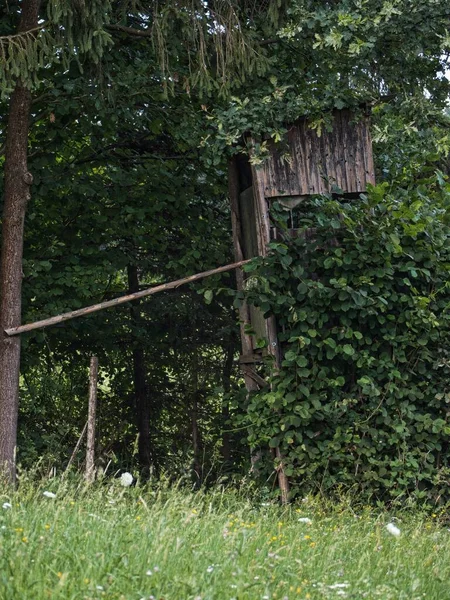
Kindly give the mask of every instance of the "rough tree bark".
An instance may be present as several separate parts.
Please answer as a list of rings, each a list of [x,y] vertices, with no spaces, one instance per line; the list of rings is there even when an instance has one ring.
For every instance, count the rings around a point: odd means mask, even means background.
[[[152,462],[152,452],[150,422],[152,409],[146,381],[145,357],[143,348],[139,344],[133,347],[132,355],[133,361],[133,378],[137,426],[139,435],[138,442],[138,453],[140,465],[145,475],[149,473]],[[134,293],[139,291],[139,279],[138,270],[136,265],[129,265],[127,270],[129,293]],[[130,306],[131,317],[134,326],[138,328],[140,324],[139,307],[139,303]]]
[[[33,176],[28,172],[27,155],[31,93],[22,82],[18,81],[10,99],[6,138],[5,163],[4,201],[0,266],[0,474],[9,482],[15,482],[15,456],[19,399],[20,337],[8,337],[3,330],[20,325],[21,320],[22,267],[24,220]],[[23,0],[21,17],[18,29],[18,34],[37,27],[40,0]]]

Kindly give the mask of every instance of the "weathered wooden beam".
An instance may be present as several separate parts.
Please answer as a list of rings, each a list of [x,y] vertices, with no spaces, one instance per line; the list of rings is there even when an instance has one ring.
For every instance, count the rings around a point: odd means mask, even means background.
[[[85,471],[85,478],[88,483],[92,483],[95,478],[95,446],[96,424],[97,397],[98,375],[98,370],[99,362],[97,357],[92,356],[90,362],[89,387],[88,414],[87,441]]]
[[[239,358],[239,363],[242,364],[250,364],[261,363],[262,361],[262,355],[253,353],[252,354],[242,355]]]
[[[37,329],[57,324],[75,318],[87,315],[113,306],[117,306],[131,301],[137,299],[149,296],[166,290],[173,289],[185,284],[189,283],[217,274],[238,268],[250,262],[250,260],[243,260],[214,269],[203,272],[144,290],[123,296],[87,307],[42,320],[12,328],[6,329],[5,333],[10,336],[14,336]]]
[[[262,174],[253,164],[251,168],[252,173],[255,207],[255,214],[259,251],[260,256],[266,256],[268,252],[268,246],[270,242],[270,232],[269,203],[266,197],[264,181],[261,176]],[[266,319],[266,328],[268,343],[268,351],[274,358],[274,363],[275,371],[279,370],[281,366],[281,354],[278,340],[276,320],[274,314]],[[288,503],[290,488],[289,480],[285,473],[283,460],[283,456],[279,447],[276,447],[275,452],[278,463],[277,467],[278,485],[279,483],[281,502],[283,505]],[[269,385],[263,379],[264,384]],[[260,385],[264,387],[261,381]]]

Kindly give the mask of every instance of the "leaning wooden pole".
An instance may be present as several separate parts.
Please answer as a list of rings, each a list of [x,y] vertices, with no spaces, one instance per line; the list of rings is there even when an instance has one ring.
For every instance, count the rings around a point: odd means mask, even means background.
[[[102,310],[106,308],[123,304],[133,300],[149,296],[164,291],[171,289],[217,274],[235,269],[247,264],[251,260],[243,260],[238,262],[226,265],[218,268],[203,272],[194,275],[140,291],[87,307],[35,322],[26,325],[5,329],[5,333],[9,336],[14,336],[37,329],[53,325]]]
[[[87,431],[87,439],[86,462],[85,478],[88,483],[93,483],[95,476],[95,440],[96,418],[97,394],[98,368],[98,358],[92,355],[90,363],[89,388],[88,420]]]
[[[251,166],[254,190],[255,208],[257,232],[259,250],[260,256],[266,256],[268,251],[268,245],[270,242],[270,231],[269,206],[265,196],[265,191],[262,179],[258,175],[257,167]],[[275,316],[271,315],[266,320],[266,328],[269,345],[268,350],[274,359],[274,365],[276,372],[281,368],[281,356],[277,332],[277,328]],[[278,446],[275,450],[275,454],[277,462],[277,473],[281,504],[287,504],[289,500],[290,488],[289,480],[285,472],[284,459],[281,449]]]

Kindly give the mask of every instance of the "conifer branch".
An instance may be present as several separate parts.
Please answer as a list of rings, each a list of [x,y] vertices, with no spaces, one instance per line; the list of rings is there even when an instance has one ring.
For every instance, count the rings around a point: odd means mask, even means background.
[[[142,37],[152,37],[154,33],[150,30],[146,30],[134,28],[116,24],[110,24],[105,26],[105,30],[106,29],[123,32],[130,35]]]
[[[47,22],[44,22],[38,26],[25,31],[9,35],[0,36],[0,44],[7,43],[11,42],[12,41],[17,38],[22,38],[29,35],[31,33],[42,30],[47,24]]]

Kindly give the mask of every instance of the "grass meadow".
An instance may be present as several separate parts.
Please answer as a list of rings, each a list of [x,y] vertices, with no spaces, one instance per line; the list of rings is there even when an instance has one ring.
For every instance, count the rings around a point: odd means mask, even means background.
[[[286,508],[274,504],[247,500],[241,493],[219,490],[193,493],[179,488],[121,487],[119,480],[88,486],[65,481],[49,480],[43,485],[22,484],[15,493],[0,493],[0,600],[227,600],[380,599],[387,600],[450,600],[450,531],[444,512],[429,514],[411,510],[394,514],[363,507],[357,510],[344,503],[336,505],[308,497]]]

